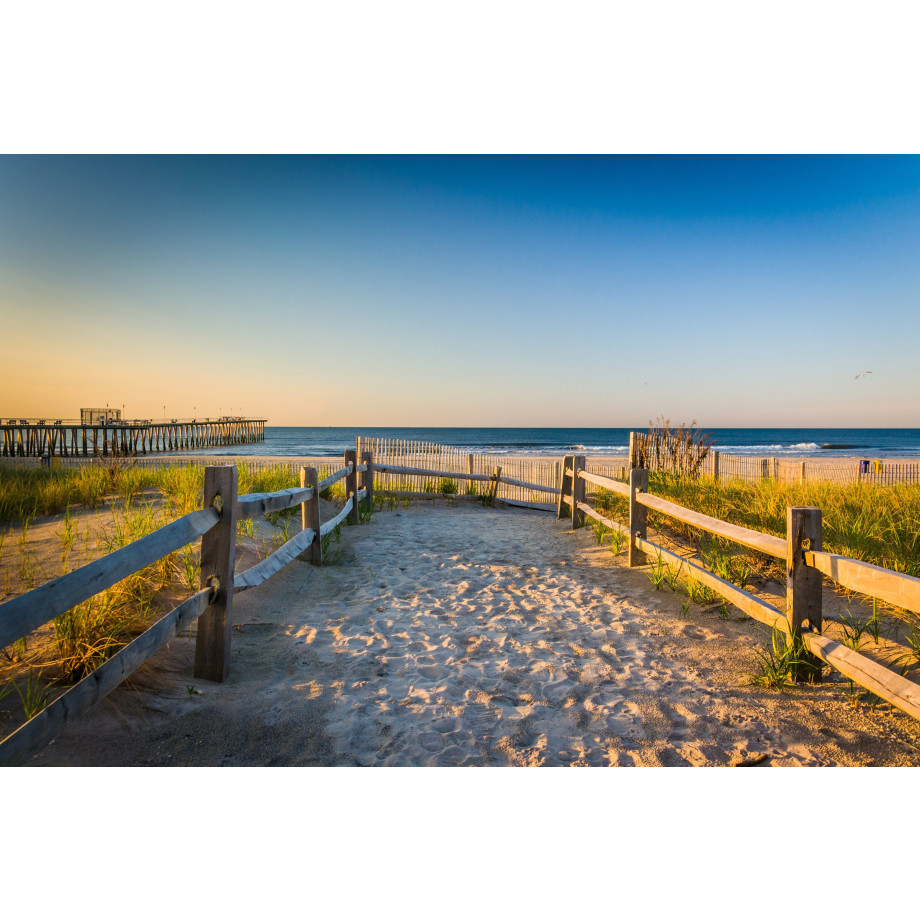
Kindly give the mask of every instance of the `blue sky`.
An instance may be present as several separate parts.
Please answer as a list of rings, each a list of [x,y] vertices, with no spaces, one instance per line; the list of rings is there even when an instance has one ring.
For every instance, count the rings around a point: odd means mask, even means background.
[[[581,157],[21,157],[0,157],[0,287],[5,357],[0,370],[0,415],[73,417],[82,405],[125,405],[128,416],[212,414],[230,411],[267,416],[274,424],[640,426],[659,415],[709,426],[916,426],[920,377],[915,352],[920,324],[920,159],[915,157],[641,156]]]

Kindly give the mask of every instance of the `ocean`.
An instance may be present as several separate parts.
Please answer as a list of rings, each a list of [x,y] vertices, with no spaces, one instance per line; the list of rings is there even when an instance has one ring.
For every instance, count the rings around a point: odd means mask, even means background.
[[[522,454],[541,456],[559,456],[569,453],[582,453],[593,456],[621,457],[628,453],[629,428],[422,428],[266,427],[265,442],[206,450],[210,456],[340,457],[347,448],[355,446],[357,436],[389,438],[431,442],[456,447],[471,453]],[[920,460],[920,429],[729,428],[725,429],[706,429],[715,449],[735,454],[803,458],[904,457]]]

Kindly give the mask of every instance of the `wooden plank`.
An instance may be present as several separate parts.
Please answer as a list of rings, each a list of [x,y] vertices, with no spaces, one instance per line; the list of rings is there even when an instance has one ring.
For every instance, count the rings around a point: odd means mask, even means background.
[[[301,467],[301,487],[312,487],[313,497],[302,505],[302,531],[311,530],[318,535],[321,527],[319,499],[318,473],[315,468]],[[310,546],[304,550],[301,558],[318,565],[322,565],[322,541],[315,537]]]
[[[502,468],[499,466],[495,466],[494,468],[492,485],[489,491],[489,495],[488,497],[490,505],[494,505],[497,495],[498,488],[501,477]]]
[[[584,471],[586,463],[586,458],[582,455],[576,455],[573,460],[572,470],[573,478],[573,491],[572,496],[573,500],[572,509],[572,529],[574,530],[584,526],[584,515],[580,509],[580,504],[584,503],[586,495],[586,487],[585,480],[579,475]]]
[[[489,475],[444,471],[431,469],[401,466],[396,466],[389,464],[374,464],[375,472],[382,473],[455,478],[465,480],[491,482],[493,477]],[[533,484],[527,483],[528,487]]]
[[[620,496],[628,499],[630,495],[630,488],[628,484],[589,472],[583,470],[579,474],[580,478],[586,481],[613,492]]]
[[[360,485],[365,490],[370,504],[373,506],[375,470],[372,451],[365,451],[359,456],[365,469]]]
[[[786,564],[787,586],[787,615],[789,619],[791,633],[800,636],[803,625],[807,624],[816,634],[822,631],[822,576],[818,569],[808,566],[803,555],[806,549],[820,551],[822,546],[821,511],[814,507],[791,507],[787,508],[787,543]]]
[[[683,522],[778,558],[786,559],[786,541],[781,538],[723,521],[691,510],[658,496],[642,493],[637,498],[638,502],[648,508],[658,511]]]
[[[238,519],[248,518],[263,515],[267,513],[289,509],[308,501],[313,497],[313,488],[291,488],[272,493],[252,493],[238,497]]]
[[[692,577],[718,593],[749,616],[768,626],[777,628],[788,635],[788,622],[784,612],[684,557],[646,539],[638,539],[637,543],[642,551],[653,556],[660,554],[661,558],[685,567]]]
[[[259,585],[278,572],[288,564],[299,557],[313,542],[316,534],[314,530],[309,529],[301,531],[285,543],[277,550],[263,560],[242,573],[234,575],[234,592],[242,591]]]
[[[846,677],[916,719],[920,719],[920,686],[893,672],[882,665],[826,637],[804,630],[802,638],[807,650],[833,667]]]
[[[822,631],[822,577],[820,572],[806,565],[803,555],[805,549],[821,549],[822,541],[821,510],[814,507],[787,507],[787,542],[786,565],[787,586],[786,609],[790,636],[801,638],[804,624],[816,634]],[[820,681],[821,670],[816,661],[807,654],[793,668],[793,676],[796,681]]]
[[[218,524],[219,516],[215,509],[207,508],[189,514],[120,549],[9,601],[0,606],[0,648],[8,645],[80,603],[205,534]]]
[[[556,512],[556,504],[527,502],[505,498],[498,498],[497,501],[501,504],[535,510],[551,512]],[[472,496],[462,496],[466,498],[475,498]]]
[[[803,552],[805,564],[817,570],[846,588],[880,600],[884,602],[920,614],[920,579],[861,561],[812,549]]]
[[[202,538],[200,585],[202,589],[209,586],[216,578],[218,585],[217,594],[209,609],[200,619],[196,640],[194,674],[196,678],[222,682],[228,677],[232,626],[232,605],[237,527],[237,503],[238,469],[234,466],[210,466],[205,468],[203,504],[208,508],[220,501],[221,518],[217,525]]]
[[[67,726],[84,714],[109,693],[138,667],[180,631],[190,625],[207,609],[213,593],[209,588],[197,593],[172,610],[12,734],[0,744],[0,766],[19,765],[43,748]]]
[[[594,508],[587,503],[580,503],[580,509],[584,514],[597,520],[609,528],[619,531],[628,536],[629,532],[628,528],[617,522],[611,520],[602,515]]]
[[[630,474],[628,566],[632,567],[643,564],[645,560],[642,552],[640,543],[647,538],[647,516],[645,508],[639,500],[648,488],[648,470],[644,469],[632,468]]]
[[[331,531],[343,521],[347,517],[351,510],[353,505],[353,497],[350,497],[341,511],[333,518],[321,525],[320,531],[320,535],[324,536]]]
[[[321,492],[332,485],[348,476],[351,472],[350,468],[348,466],[328,476],[319,482],[317,486],[318,490]]]
[[[501,480],[503,484],[550,494],[559,495],[561,490],[555,487],[543,485],[523,480],[511,478],[503,475]],[[459,478],[468,478],[460,474],[453,473],[449,475]],[[491,477],[484,477],[490,480]]]
[[[572,486],[573,481],[570,475],[574,461],[574,455],[564,455],[563,464],[559,484],[559,499],[557,505],[557,519],[561,519],[568,516],[567,506],[571,505]]]
[[[351,466],[351,470],[345,480],[346,488],[346,501],[350,497],[354,499],[351,504],[351,523],[355,525],[359,524],[358,507],[358,500],[354,497],[357,490],[357,474],[356,470],[357,456],[355,449],[349,449],[344,452],[344,461],[347,467]]]

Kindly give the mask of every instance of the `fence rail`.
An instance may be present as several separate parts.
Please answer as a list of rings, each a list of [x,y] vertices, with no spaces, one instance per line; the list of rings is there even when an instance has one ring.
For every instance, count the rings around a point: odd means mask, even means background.
[[[689,575],[710,588],[751,617],[785,633],[825,663],[914,718],[920,719],[920,686],[854,650],[822,635],[821,575],[826,575],[846,588],[914,612],[920,612],[920,579],[821,550],[821,512],[814,507],[788,508],[786,540],[704,515],[648,492],[648,469],[632,469],[628,488],[618,481],[584,472],[585,456],[569,455],[564,458],[557,517],[571,516],[573,529],[581,526],[587,516],[623,533],[629,541],[628,564],[632,566],[644,563],[648,554],[676,565],[678,576],[685,567]],[[724,579],[700,565],[648,539],[646,513],[649,509],[770,556],[786,560],[787,592],[785,612]],[[583,499],[588,481],[629,501],[629,527],[607,519]]]

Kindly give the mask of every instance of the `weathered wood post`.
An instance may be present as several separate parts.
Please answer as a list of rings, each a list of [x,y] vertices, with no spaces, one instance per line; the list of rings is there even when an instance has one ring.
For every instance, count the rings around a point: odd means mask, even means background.
[[[502,468],[499,466],[494,467],[489,498],[489,505],[493,506],[496,499]]]
[[[586,492],[586,483],[584,479],[580,478],[579,473],[585,470],[586,466],[586,460],[585,456],[577,455],[573,458],[572,496],[573,500],[572,509],[572,530],[584,526],[585,520],[585,515],[583,511],[578,508],[578,502],[585,502]]]
[[[204,589],[216,580],[219,586],[215,599],[198,621],[195,652],[194,677],[222,683],[228,677],[232,620],[233,579],[236,546],[238,471],[236,466],[210,466],[205,468],[203,507],[219,506],[220,519],[217,525],[203,535],[201,546],[200,588]]]
[[[301,505],[303,530],[312,529],[315,533],[314,541],[298,558],[322,566],[322,542],[320,534],[320,525],[321,527],[318,481],[318,472],[316,468],[301,467],[301,488],[312,487],[314,491],[313,497]]]
[[[647,508],[636,501],[636,495],[640,492],[647,492],[649,475],[647,469],[630,469],[629,529],[628,566],[633,567],[644,564],[646,559],[646,554],[639,549],[636,542],[636,537],[647,540]]]
[[[344,457],[345,465],[352,464],[352,470],[345,478],[346,497],[345,495],[346,504],[350,496],[354,498],[353,505],[348,517],[351,523],[357,525],[358,523],[357,490],[357,473],[355,469],[357,462],[357,451],[354,449],[345,450]]]
[[[800,482],[805,484],[806,480],[806,461],[802,460],[800,467]]]
[[[361,487],[367,491],[366,501],[369,508],[373,507],[374,474],[373,469],[373,455],[372,451],[363,451],[361,454],[361,464],[367,466],[366,472],[362,474]]]
[[[574,455],[565,455],[564,458],[559,481],[560,494],[558,502],[557,513],[557,520],[568,516],[568,506],[565,499],[572,496],[573,480],[568,474],[573,467],[574,461]]]
[[[818,551],[822,550],[822,519],[821,510],[815,507],[789,507],[787,509],[787,546],[786,563],[787,585],[787,616],[790,632],[795,642],[800,642],[803,624],[807,624],[813,632],[820,632],[822,628],[822,575],[820,571],[805,565],[804,554],[805,550]],[[821,661],[803,650],[801,654],[806,660],[794,672],[795,681],[820,680],[821,670]]]
[[[629,460],[629,469],[631,470],[638,467],[637,456],[637,452],[638,446],[635,432],[630,431],[629,436],[629,452],[628,456]]]
[[[713,451],[712,454],[713,458],[712,465],[712,471],[713,479],[718,483],[720,476],[719,467],[719,463],[720,455],[718,451]]]

